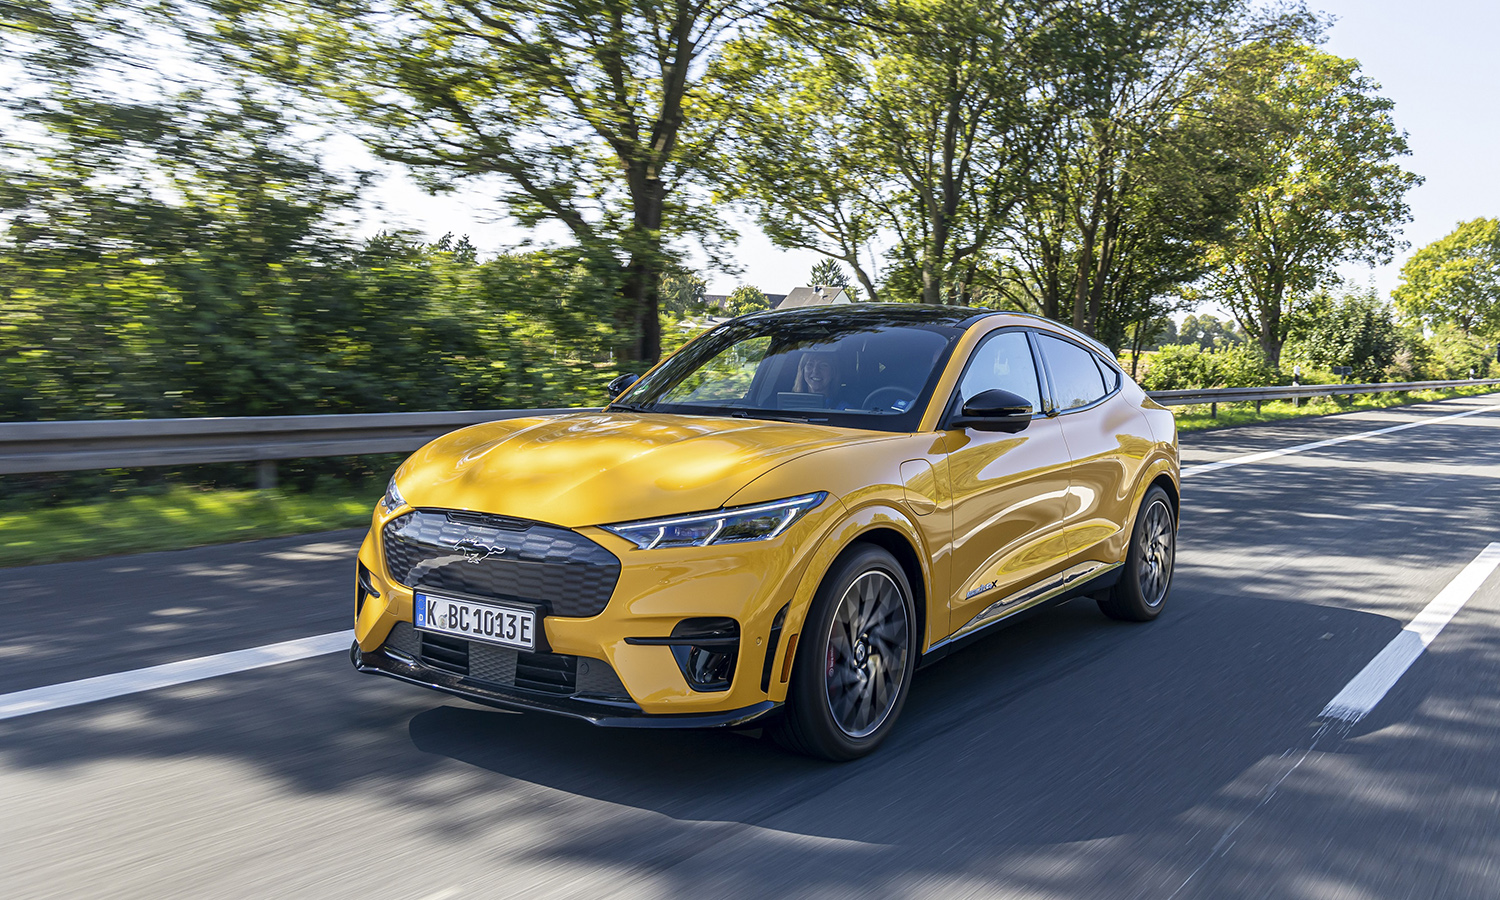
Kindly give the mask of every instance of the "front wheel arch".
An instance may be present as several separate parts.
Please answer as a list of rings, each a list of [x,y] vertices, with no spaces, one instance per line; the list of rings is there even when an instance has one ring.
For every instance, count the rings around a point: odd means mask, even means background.
[[[843,551],[824,575],[800,629],[786,702],[767,734],[789,750],[832,761],[850,760],[871,752],[891,734],[909,692],[921,645],[915,622],[914,592],[897,558],[873,542],[857,541]],[[827,673],[822,670],[826,653]]]

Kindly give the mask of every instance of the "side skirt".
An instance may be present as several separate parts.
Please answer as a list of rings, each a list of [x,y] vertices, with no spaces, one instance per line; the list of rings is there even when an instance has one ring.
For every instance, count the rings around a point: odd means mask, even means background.
[[[985,609],[952,635],[932,645],[919,660],[918,668],[934,663],[956,650],[1001,627],[1014,623],[1029,614],[1083,595],[1090,594],[1113,587],[1121,575],[1124,562],[1106,563],[1094,561],[1079,564],[1005,597]]]

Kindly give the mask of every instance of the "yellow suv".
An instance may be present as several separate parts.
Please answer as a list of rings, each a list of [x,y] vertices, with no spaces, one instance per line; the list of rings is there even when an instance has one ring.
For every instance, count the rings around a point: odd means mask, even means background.
[[[732,320],[703,335],[639,379],[621,376],[604,411],[505,420],[465,428],[429,443],[402,464],[377,508],[357,562],[355,666],[501,708],[553,712],[607,726],[684,727],[762,725],[791,749],[830,759],[850,759],[871,751],[892,731],[918,666],[1042,603],[1091,594],[1109,617],[1141,621],[1156,618],[1170,589],[1178,515],[1179,469],[1174,417],[1144,394],[1100,345],[1056,322],[1016,313],[913,305],[856,305],[761,313]]]

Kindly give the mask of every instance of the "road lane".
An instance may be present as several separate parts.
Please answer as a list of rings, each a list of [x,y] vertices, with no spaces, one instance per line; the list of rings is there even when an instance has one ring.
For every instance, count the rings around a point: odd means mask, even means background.
[[[1496,895],[1497,774],[1489,752],[1500,710],[1497,576],[1491,576],[1388,696],[1350,735],[1326,735],[1313,750],[1318,711],[1486,545],[1500,538],[1500,412],[1206,474],[1187,482],[1180,563],[1169,610],[1149,627],[1108,622],[1087,603],[1068,604],[989,638],[921,673],[895,738],[872,758],[837,767],[794,758],[737,734],[617,733],[544,717],[496,713],[403,685],[357,675],[336,655],[5,722],[0,738],[0,867],[18,896],[455,896],[890,896],[1169,897],[1269,896],[1461,897]],[[1500,402],[1480,398],[1299,424],[1288,445]],[[1267,436],[1255,428],[1183,439],[1187,462],[1266,449]],[[244,646],[289,634],[233,601],[225,610]],[[344,626],[346,584],[330,584],[301,598]],[[183,629],[185,645],[229,637],[222,626],[205,621],[202,635]],[[252,596],[287,602],[275,589]],[[1239,822],[1229,847],[1215,846]]]
[[[0,568],[0,604],[7,626],[0,633],[0,694],[346,629],[352,620],[354,559],[363,531],[344,531],[20,568]]]

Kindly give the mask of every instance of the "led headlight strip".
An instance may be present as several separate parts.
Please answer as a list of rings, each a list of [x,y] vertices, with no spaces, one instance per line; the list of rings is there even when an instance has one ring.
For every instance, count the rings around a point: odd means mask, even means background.
[[[393,475],[388,484],[387,490],[381,500],[381,504],[388,513],[407,505],[407,504],[397,487],[396,481]]]
[[[608,525],[603,528],[634,543],[638,549],[697,546],[758,541],[776,538],[804,514],[820,505],[827,496],[826,492],[817,492],[768,503],[687,515]]]

